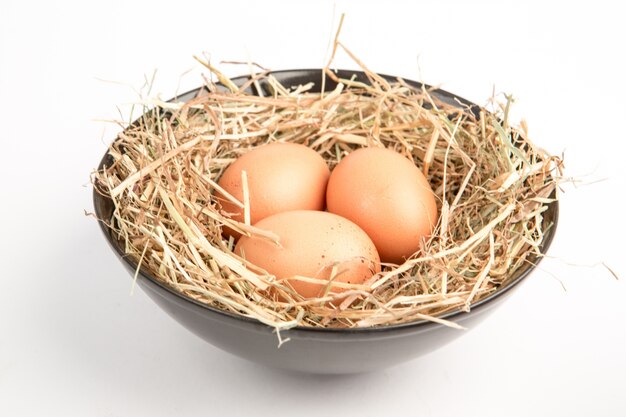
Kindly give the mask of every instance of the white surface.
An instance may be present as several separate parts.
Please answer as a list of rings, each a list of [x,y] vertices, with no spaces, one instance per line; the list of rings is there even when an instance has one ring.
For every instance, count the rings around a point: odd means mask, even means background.
[[[402,366],[378,373],[345,377],[321,377],[286,374],[247,363],[215,349],[183,329],[139,292],[129,296],[131,281],[104,242],[94,221],[82,214],[92,206],[88,176],[115,135],[115,127],[94,120],[117,118],[116,106],[137,98],[129,86],[98,81],[103,78],[140,87],[144,76],[158,67],[156,89],[166,98],[175,92],[182,73],[193,68],[180,82],[180,92],[199,85],[199,69],[190,56],[208,51],[213,59],[256,60],[273,69],[323,66],[332,25],[333,2],[165,2],[161,5],[126,1],[39,3],[2,0],[0,7],[0,183],[0,416],[139,416],[254,415],[431,416],[625,416],[626,375],[626,287],[601,267],[571,266],[567,262],[589,265],[604,261],[625,278],[623,193],[626,185],[623,169],[626,74],[623,45],[626,33],[620,2],[549,3],[505,2],[337,2],[335,13],[348,12],[341,39],[372,69],[437,84],[469,99],[484,103],[494,87],[519,97],[515,115],[527,118],[533,140],[555,153],[566,151],[567,174],[586,181],[607,180],[578,188],[566,184],[558,233],[550,254],[562,260],[547,259],[529,281],[484,324],[443,349]],[[243,73],[246,68],[233,68],[228,74]],[[128,117],[128,105],[120,108]]]

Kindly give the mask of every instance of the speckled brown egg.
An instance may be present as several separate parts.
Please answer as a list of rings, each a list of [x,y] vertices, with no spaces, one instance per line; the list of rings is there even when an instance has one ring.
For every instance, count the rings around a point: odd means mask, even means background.
[[[437,207],[434,194],[427,180],[413,161],[392,150],[381,148],[363,148],[352,152],[341,161],[332,172],[327,189],[327,210],[344,217],[359,225],[370,237],[374,243],[383,262],[401,263],[420,250],[421,241],[429,237],[438,220]]]
[[[330,173],[327,165],[321,156],[305,145],[289,143],[274,143],[261,146],[239,157],[225,170],[217,184],[241,202],[244,201],[242,171],[246,172],[249,193],[250,223],[254,224],[266,217],[280,212],[294,210],[325,210],[325,190]],[[237,221],[244,222],[244,210],[227,199],[218,192],[222,209]],[[230,230],[225,230],[226,234],[238,236]]]
[[[345,289],[323,283],[311,283],[288,278],[296,276],[302,276],[328,281],[333,276],[333,282],[360,284],[380,271],[380,260],[374,244],[362,229],[350,221],[335,214],[319,211],[288,211],[267,217],[254,225],[257,227],[272,232],[279,236],[281,246],[260,238],[242,236],[235,248],[235,252],[257,266],[280,279],[286,279],[295,291],[306,298],[319,297],[324,295],[327,289],[336,293],[343,292]]]

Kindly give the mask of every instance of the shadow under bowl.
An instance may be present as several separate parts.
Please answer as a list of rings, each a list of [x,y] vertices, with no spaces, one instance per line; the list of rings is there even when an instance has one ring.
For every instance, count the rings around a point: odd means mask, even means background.
[[[278,349],[278,339],[274,329],[255,320],[200,303],[179,292],[160,281],[144,268],[139,270],[138,283],[142,290],[169,315],[192,332],[216,347],[245,359],[273,367],[302,372],[326,374],[341,374],[374,371],[396,365],[432,351],[463,335],[468,330],[459,330],[429,321],[420,321],[380,327],[348,329],[298,327],[281,332],[281,338],[290,340]],[[472,304],[470,312],[454,311],[441,316],[470,330],[485,318],[500,304],[527,278],[542,258],[533,255],[531,259],[507,278],[496,292]],[[284,87],[297,86],[312,82],[316,85],[312,91],[320,91],[322,69],[276,71],[271,73]],[[130,274],[134,276],[137,266],[136,262],[125,255],[123,246],[108,227],[101,221],[101,229],[109,245]],[[558,217],[558,202],[552,202],[543,216],[545,234],[541,248],[542,253],[546,252],[555,234]],[[437,89],[430,92],[439,100],[458,107],[467,106],[465,110],[473,112],[478,117],[479,106],[445,91]],[[94,190],[93,197],[94,208],[98,219],[110,221],[114,207],[112,201]],[[359,71],[339,70],[338,75],[342,78],[355,77],[358,81],[368,82],[366,75]],[[201,91],[200,87],[175,98],[180,101],[191,100]],[[100,169],[111,164],[111,157],[106,153],[100,164]],[[246,76],[232,79],[240,87],[250,79]],[[333,90],[337,85],[327,77],[326,90]],[[416,88],[421,88],[423,84],[413,81],[403,80]],[[270,93],[269,87],[263,81],[260,86],[266,94]],[[392,82],[396,77],[382,76]],[[248,92],[257,94],[252,85]]]

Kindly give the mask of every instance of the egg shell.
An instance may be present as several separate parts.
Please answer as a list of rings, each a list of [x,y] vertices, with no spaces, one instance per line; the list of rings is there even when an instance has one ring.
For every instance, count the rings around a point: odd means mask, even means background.
[[[274,143],[258,147],[236,159],[224,172],[217,184],[241,202],[244,202],[242,175],[242,171],[246,172],[249,193],[250,223],[253,224],[266,217],[279,212],[294,210],[323,210],[325,206],[325,192],[330,172],[328,167],[321,156],[305,145],[289,143]],[[244,210],[218,193],[222,210],[239,222],[244,222]],[[238,237],[237,233],[228,229],[224,233]]]
[[[346,156],[333,170],[327,188],[327,210],[344,217],[359,225],[370,237],[375,244],[382,261],[400,264],[420,249],[422,239],[428,238],[437,222],[437,207],[434,194],[427,180],[414,162],[393,150],[372,147],[359,149]]]
[[[235,252],[248,261],[280,279],[286,279],[295,291],[305,298],[322,297],[328,288],[328,284],[312,283],[288,278],[298,276],[320,279],[328,281],[335,265],[336,271],[332,282],[361,284],[380,271],[380,260],[374,244],[364,231],[353,223],[346,219],[331,213],[320,211],[291,211],[279,213],[268,217],[255,224],[258,228],[273,232],[279,236],[280,246],[261,238],[242,236],[235,248]],[[330,285],[330,291],[340,293],[346,289]]]

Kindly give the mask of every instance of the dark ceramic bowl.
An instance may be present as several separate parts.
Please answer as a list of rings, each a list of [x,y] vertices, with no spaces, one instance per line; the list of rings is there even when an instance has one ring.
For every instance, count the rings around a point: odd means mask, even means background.
[[[336,374],[364,372],[386,368],[412,359],[436,349],[464,334],[468,330],[458,330],[428,321],[419,321],[382,327],[350,329],[333,329],[298,327],[281,332],[281,337],[291,339],[279,348],[277,336],[272,328],[255,320],[202,304],[182,294],[162,283],[149,272],[141,268],[138,278],[138,284],[160,307],[186,328],[213,345],[225,351],[243,358],[269,366],[302,372]],[[469,313],[458,311],[447,313],[441,317],[470,329],[486,318],[494,308],[504,301],[532,271],[541,258],[534,256],[529,262],[509,276],[497,292],[473,304]],[[294,86],[314,82],[318,92],[321,84],[321,69],[276,71],[272,73],[284,86]],[[541,249],[544,254],[554,237],[558,215],[558,205],[555,201],[544,214],[544,227],[546,231]],[[136,269],[136,262],[124,255],[124,249],[104,224],[100,222],[102,232],[116,255],[132,276]],[[113,211],[112,201],[94,191],[93,198],[96,215],[101,219],[110,219]],[[432,94],[442,101],[458,106],[464,105],[469,106],[470,111],[477,112],[476,105],[443,90],[436,90]],[[338,71],[341,77],[348,78],[354,75],[360,81],[367,82],[365,75],[357,71]],[[184,101],[192,98],[198,93],[198,89],[181,95],[178,99]],[[100,168],[110,164],[111,158],[106,154],[100,163]],[[248,77],[233,79],[239,86],[248,81]],[[327,90],[335,88],[336,84],[327,78],[326,83]],[[421,83],[406,81],[419,89]],[[395,77],[384,76],[390,81]]]

